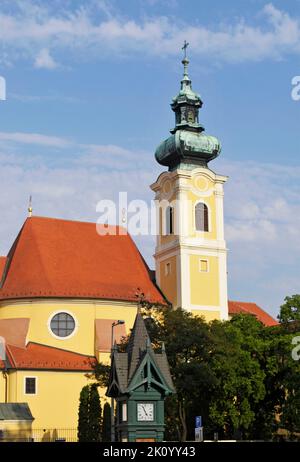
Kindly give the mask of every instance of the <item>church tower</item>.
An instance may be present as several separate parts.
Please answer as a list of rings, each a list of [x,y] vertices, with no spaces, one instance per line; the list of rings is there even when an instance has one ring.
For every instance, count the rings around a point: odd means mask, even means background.
[[[160,144],[154,156],[159,164],[168,167],[168,171],[163,172],[151,187],[154,192],[158,213],[158,225],[155,255],[157,283],[174,307],[181,307],[195,314],[204,315],[206,320],[219,319],[228,319],[226,244],[224,238],[223,200],[223,185],[228,178],[215,173],[208,167],[208,162],[220,155],[221,145],[217,138],[204,134],[204,128],[199,122],[199,110],[203,104],[200,95],[193,91],[188,72],[189,61],[186,56],[187,43],[183,47],[185,55],[183,61],[184,73],[179,94],[172,101],[171,106],[175,114],[175,127],[171,131],[171,136]]]

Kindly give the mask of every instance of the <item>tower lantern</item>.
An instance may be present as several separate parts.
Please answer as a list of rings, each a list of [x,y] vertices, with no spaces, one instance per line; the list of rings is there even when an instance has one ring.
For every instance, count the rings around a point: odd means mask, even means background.
[[[199,123],[199,111],[203,104],[200,95],[193,90],[188,71],[189,61],[186,54],[188,44],[184,42],[184,57],[182,61],[184,68],[180,91],[172,100],[171,107],[175,114],[175,126],[171,131],[171,135],[158,146],[154,156],[159,164],[168,167],[168,171],[161,174],[151,188],[156,194],[155,198],[159,207],[158,220],[157,241],[155,255],[157,283],[175,308],[181,307],[200,315],[204,315],[207,320],[228,318],[227,286],[227,251],[224,236],[223,201],[223,184],[227,181],[227,177],[214,173],[207,165],[221,153],[221,144],[216,137],[205,134],[203,125]]]
[[[188,67],[189,61],[186,56],[186,41],[184,47],[185,51],[185,55],[182,61],[184,68],[184,74],[181,83],[181,88],[177,96],[174,97],[171,104],[171,108],[175,113],[175,127],[169,132],[173,135],[160,144],[157,149],[155,155],[157,162],[164,166],[168,166],[170,171],[179,167],[188,168],[192,168],[199,165],[206,166],[208,162],[220,155],[221,145],[219,141],[216,137],[203,134],[205,129],[199,122],[199,111],[203,104],[200,95],[192,90],[192,83],[188,74]]]

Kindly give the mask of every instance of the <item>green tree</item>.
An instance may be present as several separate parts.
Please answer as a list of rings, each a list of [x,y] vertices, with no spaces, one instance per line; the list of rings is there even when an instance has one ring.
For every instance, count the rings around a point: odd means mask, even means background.
[[[300,429],[300,369],[298,364],[296,373],[292,372],[291,373],[287,382],[286,398],[282,407],[281,424],[282,428],[288,431],[291,438],[299,437]]]
[[[173,310],[169,307],[152,307],[144,303],[144,312],[148,317],[146,324],[151,339],[156,348],[161,348],[161,343],[165,341],[166,351],[177,394],[166,401],[166,420],[167,424],[166,435],[168,439],[178,439],[183,442],[194,433],[194,415],[195,410],[203,416],[207,411],[207,401],[209,397],[208,391],[212,385],[213,377],[209,368],[209,356],[212,345],[208,326],[202,318],[193,316],[190,312],[180,309]],[[191,419],[190,414],[194,414]]]
[[[99,442],[101,439],[101,408],[100,399],[98,391],[98,385],[94,383],[90,387],[90,395],[89,418],[89,442]]]
[[[78,438],[79,442],[99,442],[101,434],[101,407],[99,395],[98,390],[98,384],[94,384],[90,385],[86,385],[81,391],[80,396],[79,410],[78,417]]]
[[[176,392],[176,394],[167,398],[165,403],[166,439],[183,441],[194,438],[194,421],[196,414],[203,417],[205,437],[213,437],[213,432],[218,431],[221,437],[230,438],[238,436],[247,439],[273,439],[276,435],[278,428],[283,428],[292,436],[300,432],[299,412],[300,406],[300,362],[293,359],[291,353],[294,346],[291,341],[300,331],[297,313],[297,301],[299,296],[285,298],[286,303],[282,306],[279,318],[281,322],[278,326],[266,327],[253,316],[248,314],[240,314],[225,322],[215,321],[207,323],[201,318],[181,309],[174,310],[169,306],[152,305],[143,299],[139,300],[154,350],[160,351],[164,341]],[[107,385],[109,370],[108,366],[100,365],[96,367],[96,377],[101,386]],[[124,339],[121,346],[124,351],[128,339]]]
[[[89,385],[87,385],[82,388],[80,395],[79,403],[78,424],[78,438],[79,442],[88,442],[89,440],[89,396],[90,394]]]
[[[212,437],[214,431],[218,431],[220,436],[232,438],[238,434],[249,437],[254,433],[258,411],[266,396],[266,385],[270,382],[264,369],[264,365],[269,359],[268,351],[269,347],[267,329],[252,315],[237,315],[231,321],[206,323],[203,319],[180,309],[174,310],[164,307],[153,308],[144,302],[144,314],[148,315],[146,321],[152,342],[159,349],[163,340],[165,342],[168,359],[177,393],[166,400],[166,438],[183,440],[194,437],[194,420],[196,415],[202,415],[205,427],[205,436]],[[275,422],[275,410],[272,401],[273,396],[269,395],[264,408],[269,410],[267,427]],[[270,363],[270,376],[273,369]]]
[[[102,442],[110,442],[111,440],[111,408],[109,404],[110,403],[105,403],[103,410],[102,432]]]
[[[261,367],[259,359],[263,351],[263,342],[261,335],[264,328],[255,317],[247,315],[237,315],[229,322],[221,322],[215,321],[211,323],[211,330],[214,340],[214,348],[212,352],[210,364],[215,378],[215,384],[212,388],[209,409],[209,426],[225,437],[243,437],[248,434],[251,427],[255,420],[255,406],[265,398],[265,374]]]
[[[287,296],[284,301],[286,302],[280,307],[280,313],[278,318],[279,318],[280,323],[287,323],[293,321],[300,321],[300,295],[298,294],[291,296]]]
[[[96,380],[100,387],[103,388],[107,388],[107,387],[109,383],[110,370],[110,366],[102,363],[98,363],[94,366],[94,370],[90,377]]]
[[[300,336],[300,294],[285,297],[285,302],[281,307],[279,317],[280,324],[278,336],[279,342],[278,351],[278,355],[280,362],[280,376],[283,399],[279,408],[280,418],[280,427],[288,432],[291,438],[293,438],[300,433],[300,362],[298,356],[292,355],[292,351],[296,344],[292,343],[294,339]]]

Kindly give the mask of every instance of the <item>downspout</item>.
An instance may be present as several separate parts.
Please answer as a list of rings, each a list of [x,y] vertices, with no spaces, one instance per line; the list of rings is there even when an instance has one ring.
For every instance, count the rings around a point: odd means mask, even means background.
[[[5,381],[5,403],[9,402],[8,401],[8,376],[7,369],[6,366],[2,373]]]

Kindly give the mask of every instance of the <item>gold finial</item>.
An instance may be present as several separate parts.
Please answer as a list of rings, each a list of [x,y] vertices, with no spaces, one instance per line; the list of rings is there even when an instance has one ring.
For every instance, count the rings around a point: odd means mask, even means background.
[[[32,197],[31,194],[29,198],[28,213],[28,217],[32,217],[32,210],[33,212],[32,205]]]

